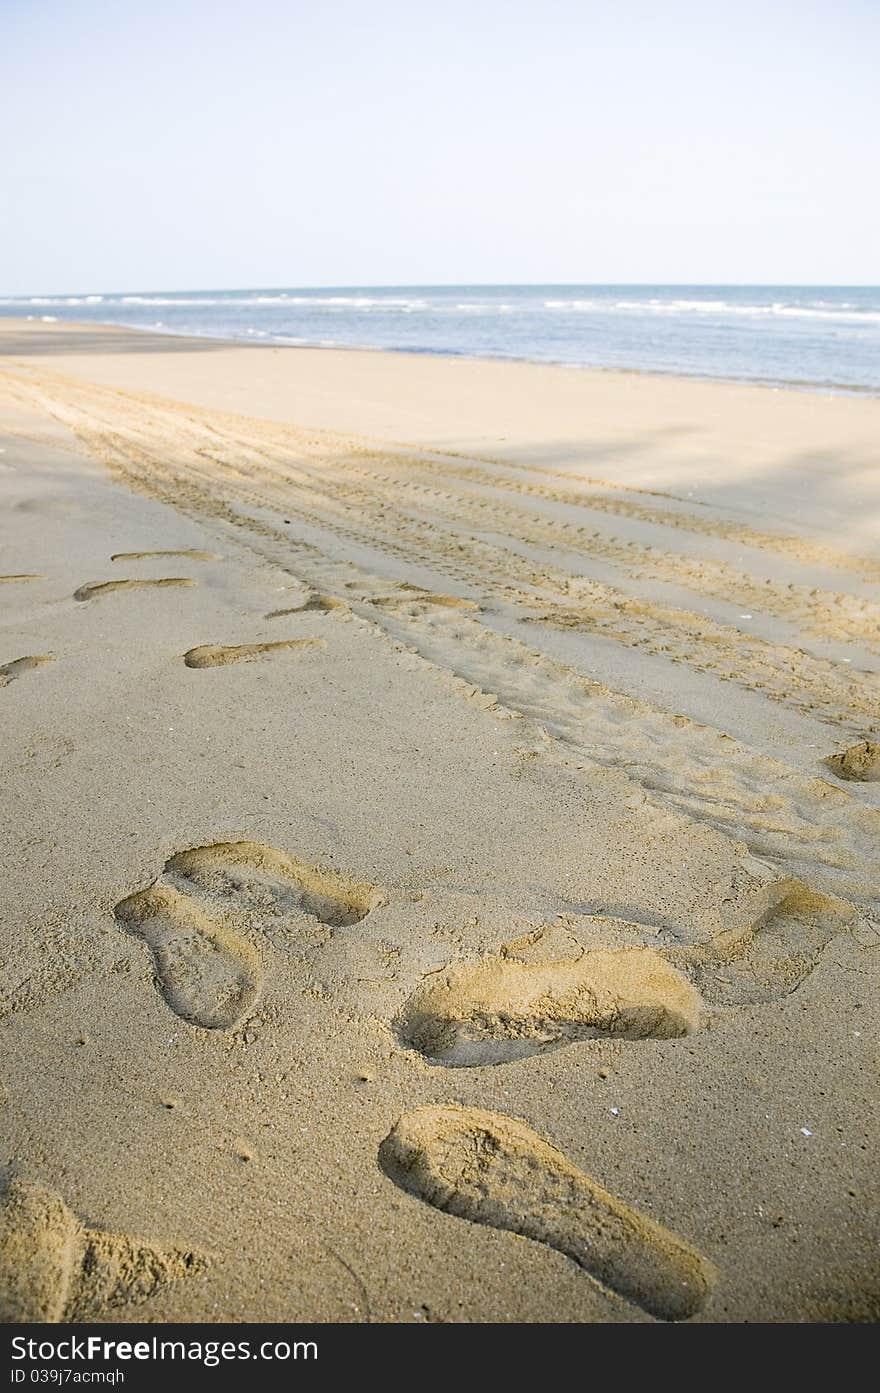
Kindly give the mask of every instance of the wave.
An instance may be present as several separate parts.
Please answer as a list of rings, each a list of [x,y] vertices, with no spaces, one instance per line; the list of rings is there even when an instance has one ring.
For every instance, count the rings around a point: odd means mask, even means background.
[[[68,306],[72,307],[98,304],[103,302],[105,297],[101,295],[88,295],[86,296],[51,297],[34,297],[24,298],[14,297],[0,298],[0,304],[7,305],[29,305],[37,307],[59,307]]]
[[[731,320],[776,318],[865,327],[880,323],[880,301],[874,293],[864,305],[851,298],[839,301],[818,296],[735,299],[723,297],[591,294],[542,298],[539,287],[523,287],[498,299],[478,294],[464,300],[458,295],[426,287],[424,294],[360,292],[346,293],[283,291],[198,292],[14,297],[0,297],[0,306],[10,308],[70,309],[99,307],[109,318],[118,310],[158,309],[237,312],[242,309],[266,310],[267,314],[287,310],[302,315],[325,314],[329,317],[382,314],[440,316],[447,321],[478,316],[541,315],[661,316],[671,318],[699,317]]]
[[[209,308],[264,307],[268,306],[291,307],[327,307],[353,309],[389,308],[409,311],[430,308],[427,301],[392,297],[293,295],[281,293],[277,294],[231,295],[220,298],[173,296],[150,296],[128,295],[116,298],[107,296],[107,305],[148,306],[175,306]],[[66,301],[46,301],[39,303],[71,303]]]
[[[109,308],[121,306],[144,307],[235,308],[239,306],[337,306],[351,308],[370,308],[376,306],[427,308],[427,302],[388,298],[290,295],[286,294],[270,295],[227,295],[220,297],[205,295],[149,295],[128,294],[120,295],[0,297],[0,306],[71,307],[93,304],[102,304]]]
[[[721,316],[765,317],[769,316],[840,321],[863,324],[880,322],[880,309],[859,309],[851,304],[837,306],[830,302],[797,305],[783,302],[774,302],[770,304],[740,304],[723,300],[697,300],[687,299],[665,300],[652,298],[645,300],[616,300],[588,299],[544,300],[543,305],[547,310],[604,313],[619,311],[650,314],[678,315],[697,314]]]

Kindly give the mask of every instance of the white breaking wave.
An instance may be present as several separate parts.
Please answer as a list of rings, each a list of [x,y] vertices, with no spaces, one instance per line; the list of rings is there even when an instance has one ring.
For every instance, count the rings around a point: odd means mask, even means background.
[[[431,308],[427,300],[392,297],[293,295],[283,293],[279,294],[230,295],[216,298],[205,296],[142,295],[100,296],[81,298],[32,298],[26,303],[44,305],[70,305],[102,302],[110,306],[226,308],[247,307],[324,307],[367,310],[375,308],[399,309],[409,312]],[[24,303],[12,299],[0,300],[0,304]]]
[[[593,299],[545,300],[543,307],[550,310],[603,313],[618,311],[675,316],[694,314],[725,316],[763,317],[770,316],[841,321],[861,324],[880,323],[880,311],[856,309],[849,305],[845,306],[793,305],[778,301],[768,305],[752,304],[737,304],[722,300],[662,300],[654,298],[646,300],[622,300],[612,301]]]
[[[350,295],[294,292],[207,294],[190,293],[59,296],[0,297],[0,307],[73,308],[99,305],[109,313],[115,308],[181,308],[234,311],[246,307],[303,311],[360,312],[384,311],[409,315],[425,312],[444,316],[505,315],[516,312],[533,314],[545,311],[565,314],[650,315],[685,318],[689,316],[808,320],[865,326],[880,323],[880,307],[876,303],[862,308],[851,301],[837,302],[821,299],[799,302],[778,299],[768,303],[734,301],[721,298],[692,298],[575,296],[540,300],[523,287],[523,298],[515,303],[481,298],[452,301],[441,294],[420,296],[357,294]]]

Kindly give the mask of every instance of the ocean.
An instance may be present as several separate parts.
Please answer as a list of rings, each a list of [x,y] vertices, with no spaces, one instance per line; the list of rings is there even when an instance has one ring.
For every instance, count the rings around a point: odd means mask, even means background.
[[[569,285],[526,286],[428,286],[90,294],[0,298],[0,314],[43,321],[86,320],[162,332],[265,343],[393,350],[432,354],[524,360],[596,368],[622,369],[844,392],[880,393],[880,287]]]

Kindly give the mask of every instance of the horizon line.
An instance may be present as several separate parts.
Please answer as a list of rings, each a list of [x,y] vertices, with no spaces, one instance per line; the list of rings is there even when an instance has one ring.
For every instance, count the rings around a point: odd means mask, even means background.
[[[431,282],[341,282],[313,284],[273,284],[222,286],[130,287],[125,289],[33,291],[29,292],[0,292],[0,299],[25,301],[40,298],[107,296],[130,294],[231,293],[243,291],[294,290],[301,291],[451,289],[457,288],[482,289],[578,288],[595,289],[614,287],[630,288],[687,289],[807,289],[880,290],[880,282],[799,281],[795,282],[773,281],[629,281],[619,280],[597,281],[500,281],[496,282],[451,280]]]

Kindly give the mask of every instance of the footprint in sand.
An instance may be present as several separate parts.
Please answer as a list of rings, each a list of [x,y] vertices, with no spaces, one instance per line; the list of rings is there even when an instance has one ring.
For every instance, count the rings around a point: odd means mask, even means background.
[[[382,1171],[400,1187],[443,1212],[541,1242],[574,1260],[589,1276],[661,1320],[685,1320],[700,1310],[714,1286],[715,1273],[706,1259],[682,1239],[613,1196],[524,1123],[500,1114],[450,1104],[422,1107],[403,1115],[380,1146],[378,1158]]]
[[[427,607],[465,611],[480,611],[482,607],[476,602],[454,596],[418,590],[411,586],[402,586],[401,589],[416,592],[405,596],[399,595],[372,598],[368,601],[371,605],[381,608],[406,612],[420,613]]]
[[[333,611],[342,611],[349,612],[350,608],[346,602],[325,594],[313,594],[305,601],[297,606],[270,611],[265,615],[265,619],[273,619],[295,614],[312,613],[329,613]]]
[[[220,554],[208,551],[183,549],[179,550],[138,551],[115,553],[110,556],[111,562],[144,560],[151,559],[169,559],[173,558],[207,562],[221,560]]]
[[[9,1185],[0,1205],[0,1321],[5,1323],[79,1321],[100,1319],[106,1311],[146,1300],[168,1284],[204,1271],[207,1265],[204,1256],[177,1247],[161,1247],[131,1237],[87,1227],[80,1223],[57,1193],[38,1185],[16,1180]]]
[[[532,961],[529,949],[539,941],[528,936],[476,961],[452,964],[424,978],[393,1022],[399,1040],[432,1063],[449,1067],[477,1067],[504,1064],[583,1040],[605,1037],[627,1040],[672,1039],[699,1031],[708,1008],[768,1004],[794,991],[806,981],[832,937],[853,927],[857,916],[852,906],[786,878],[768,881],[758,896],[759,911],[706,942],[691,938],[684,930],[668,929],[657,946],[645,945],[643,925],[597,916],[581,917],[577,926],[588,942],[568,938],[564,952]]]
[[[0,584],[5,583],[24,583],[44,579],[45,575],[34,573],[23,573],[21,574],[12,574],[0,575]]]
[[[78,601],[86,601],[121,590],[149,589],[173,587],[195,586],[196,581],[190,578],[171,577],[155,579],[128,579],[86,584],[75,590],[73,598]]]
[[[55,660],[52,655],[38,655],[36,656],[25,656],[0,666],[0,687],[5,686],[25,673]]]
[[[159,884],[119,902],[115,909],[116,918],[125,929],[144,940],[153,952],[157,983],[167,1003],[178,1016],[205,1029],[229,1029],[251,1009],[259,994],[263,975],[258,951],[245,939],[203,911],[200,906],[167,885]]]
[[[594,949],[575,959],[533,964],[503,953],[435,972],[420,985],[395,1023],[400,1040],[433,1062],[453,1067],[476,1067],[510,1062],[581,1040],[607,1036],[631,1040],[676,1038],[698,1030],[701,1016],[701,999],[691,983],[659,954],[650,948],[626,948],[615,951]]]
[[[829,757],[823,762],[840,778],[846,780],[868,782],[880,781],[880,742],[864,740]]]
[[[164,868],[177,878],[213,895],[235,898],[237,902],[256,912],[284,913],[300,911],[331,927],[347,926],[358,922],[382,901],[382,894],[374,885],[351,880],[336,872],[315,867],[274,848],[252,842],[211,844],[182,852],[171,858]]]
[[[184,655],[184,662],[188,668],[206,668],[224,666],[236,663],[255,661],[282,651],[301,650],[313,650],[326,648],[326,641],[322,638],[303,638],[283,641],[266,642],[234,646],[204,645],[188,650]]]
[[[378,889],[307,864],[273,848],[250,842],[214,844],[186,850],[169,859],[158,882],[116,904],[115,916],[124,929],[144,940],[153,953],[158,987],[171,1009],[182,1018],[205,1029],[229,1030],[252,1009],[260,993],[263,973],[259,950],[241,931],[243,914],[246,932],[272,931],[266,916],[285,919],[301,914],[329,928],[355,924],[382,900]]]
[[[774,900],[751,924],[719,935],[707,943],[666,950],[664,956],[692,980],[706,1002],[721,1006],[766,1005],[798,989],[814,970],[825,947],[838,934],[852,927],[858,916],[851,905],[791,880],[784,880],[773,886]]]

